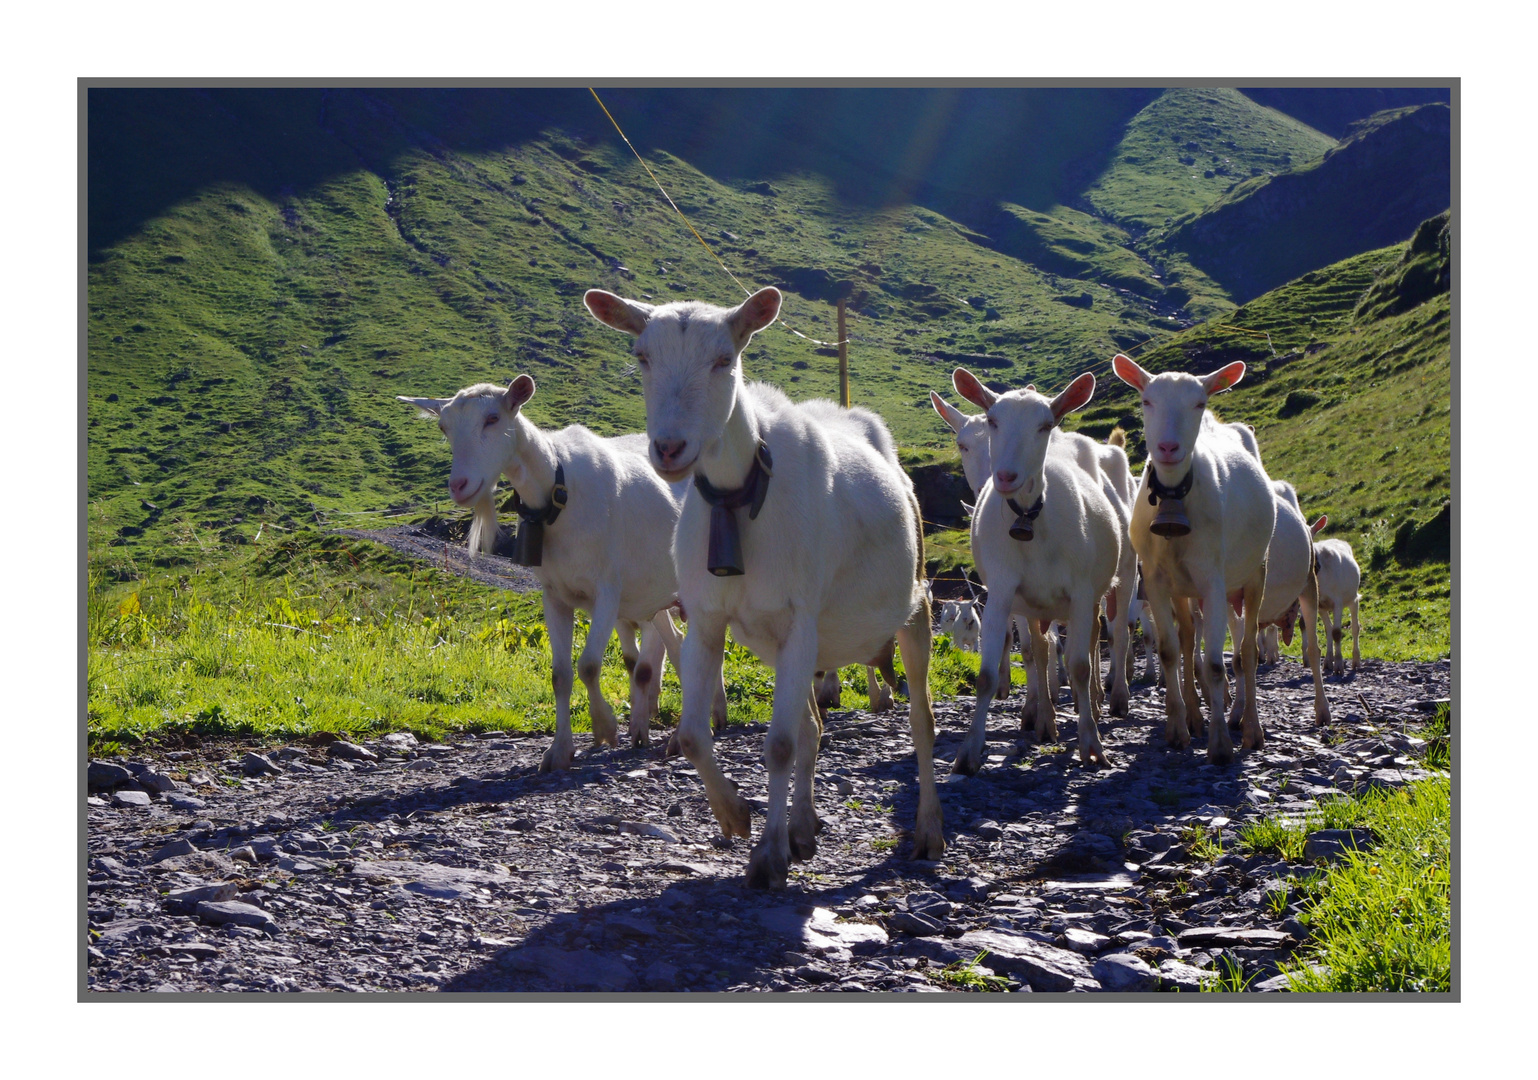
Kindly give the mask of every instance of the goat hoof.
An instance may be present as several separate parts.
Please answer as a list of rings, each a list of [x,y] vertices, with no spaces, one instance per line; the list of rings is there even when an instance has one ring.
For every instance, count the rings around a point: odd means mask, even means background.
[[[1102,767],[1108,767],[1110,763],[1101,747],[1095,746],[1087,749],[1081,745],[1080,750],[1080,757],[1082,766],[1088,769],[1098,769]]]
[[[1243,737],[1242,746],[1245,751],[1256,751],[1264,748],[1265,740],[1263,729],[1257,724],[1252,731],[1247,730]]]
[[[1007,701],[1010,695],[1010,690],[1008,686],[1000,686],[994,696],[996,701]]]
[[[1112,694],[1108,710],[1112,716],[1125,717],[1129,715],[1130,709],[1130,695],[1124,694],[1120,695]]]
[[[1230,742],[1209,744],[1208,753],[1208,761],[1215,765],[1225,765],[1232,764],[1234,760],[1234,749]]]
[[[629,732],[632,747],[637,749],[649,746],[649,724],[645,725],[631,725]]]
[[[775,890],[781,890],[785,888],[788,876],[788,861],[785,855],[777,851],[767,837],[751,851],[746,877],[747,887]]]
[[[913,835],[913,846],[912,859],[917,860],[938,860],[942,858],[946,847],[943,831],[943,817],[937,804],[929,816],[921,809],[918,815]]]
[[[788,829],[791,860],[797,862],[808,861],[817,855],[818,845],[814,834],[820,830],[820,820],[816,825],[809,827],[802,821],[793,821]]]
[[[1165,740],[1168,745],[1176,749],[1184,750],[1191,745],[1192,737],[1190,731],[1184,726],[1167,725]]]
[[[952,773],[970,776],[974,776],[980,771],[982,755],[980,749],[969,742],[964,744],[957,752],[952,769]]]
[[[557,741],[551,745],[543,756],[538,771],[541,773],[570,770],[574,754],[574,747],[569,743],[564,743]]]
[[[681,752],[681,748],[678,729],[675,729],[666,741],[664,751],[665,757],[677,757]]]
[[[735,835],[747,839],[751,837],[751,808],[747,802],[734,793],[730,796],[726,806],[715,813],[722,830],[723,836],[729,839]]]

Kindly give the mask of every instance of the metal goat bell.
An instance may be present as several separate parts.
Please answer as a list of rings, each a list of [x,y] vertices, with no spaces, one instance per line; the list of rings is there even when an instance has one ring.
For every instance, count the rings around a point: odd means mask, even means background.
[[[721,503],[711,505],[707,568],[714,576],[737,576],[745,573],[742,554],[739,528],[735,512]]]
[[[1150,531],[1156,535],[1167,537],[1178,537],[1188,535],[1191,531],[1190,521],[1185,511],[1182,500],[1177,498],[1167,498],[1160,501],[1156,515],[1150,526]]]
[[[542,550],[544,534],[544,522],[540,520],[531,520],[525,519],[520,522],[514,541],[512,558],[516,564],[526,567],[537,567],[542,565]]]
[[[1041,512],[1044,504],[1044,495],[1039,497],[1033,506],[1027,510],[1023,510],[1013,498],[1006,499],[1007,506],[1017,515],[1008,531],[1011,538],[1021,542],[1031,541],[1034,536],[1034,521]]]

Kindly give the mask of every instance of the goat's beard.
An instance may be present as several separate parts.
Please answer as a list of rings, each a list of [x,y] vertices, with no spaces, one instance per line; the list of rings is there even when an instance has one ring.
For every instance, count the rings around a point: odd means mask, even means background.
[[[473,505],[473,515],[468,538],[468,549],[470,554],[491,553],[494,549],[498,533],[498,523],[497,508],[493,491],[484,491]]]

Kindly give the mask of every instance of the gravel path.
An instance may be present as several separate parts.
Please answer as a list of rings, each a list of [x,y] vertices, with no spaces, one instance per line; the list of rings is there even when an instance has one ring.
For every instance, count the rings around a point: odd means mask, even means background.
[[[818,765],[817,811],[826,824],[817,858],[793,868],[788,890],[770,895],[743,887],[747,844],[722,842],[695,770],[654,750],[582,753],[568,775],[535,773],[548,737],[495,735],[424,746],[403,732],[357,747],[337,742],[261,748],[227,743],[91,764],[88,816],[88,983],[91,991],[950,991],[944,966],[988,952],[978,970],[1011,991],[1193,990],[1225,956],[1254,978],[1251,989],[1277,989],[1276,969],[1306,934],[1294,902],[1275,912],[1267,897],[1310,869],[1233,851],[1210,865],[1191,858],[1180,836],[1193,822],[1230,838],[1242,822],[1264,814],[1304,814],[1319,797],[1368,785],[1400,785],[1420,776],[1418,731],[1450,689],[1448,664],[1368,663],[1353,677],[1326,681],[1334,722],[1322,731],[1314,726],[1306,670],[1289,660],[1259,676],[1267,746],[1222,769],[1162,743],[1162,691],[1137,686],[1130,718],[1101,725],[1112,768],[1091,773],[1078,765],[1071,721],[1060,749],[1019,741],[1020,688],[991,715],[987,765],[977,778],[950,777],[940,784],[949,847],[942,863],[907,859],[917,786],[905,714],[832,713]],[[717,744],[724,766],[751,799],[764,797],[763,727],[735,726]],[[941,702],[936,760],[943,777],[959,743],[971,702]]]

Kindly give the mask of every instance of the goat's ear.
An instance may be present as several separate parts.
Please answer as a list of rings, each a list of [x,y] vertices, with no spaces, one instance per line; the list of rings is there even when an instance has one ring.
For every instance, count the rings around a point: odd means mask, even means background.
[[[420,398],[397,395],[397,400],[408,403],[418,408],[421,416],[436,416],[440,414],[442,407],[448,403],[451,399]]]
[[[967,369],[959,367],[953,371],[953,384],[960,395],[987,411],[998,399],[998,395],[984,385]]]
[[[1209,374],[1201,379],[1204,387],[1209,395],[1226,391],[1241,381],[1246,369],[1244,362],[1236,361],[1214,372]]]
[[[1327,515],[1323,515],[1310,526],[1311,534],[1316,535],[1327,525],[1328,521]]]
[[[1151,377],[1150,373],[1143,369],[1134,361],[1124,354],[1118,353],[1112,358],[1113,372],[1124,382],[1142,392]]]
[[[637,336],[641,334],[655,309],[652,305],[631,301],[602,290],[592,289],[584,293],[584,304],[596,319],[607,326]]]
[[[1081,408],[1091,400],[1095,387],[1095,380],[1092,373],[1084,372],[1050,403],[1055,422],[1059,423],[1067,413]]]
[[[970,520],[975,512],[975,504],[968,504],[964,501],[959,501],[964,511],[964,515],[966,519]]]
[[[520,374],[512,380],[502,399],[504,407],[513,412],[518,411],[535,393],[535,381],[527,374]]]
[[[760,290],[749,297],[729,314],[727,321],[735,346],[740,352],[755,333],[773,323],[777,317],[781,307],[782,295],[778,289],[771,286]]]
[[[966,422],[966,417],[947,402],[936,391],[931,391],[930,396],[932,404],[935,410],[953,431],[959,433]]]

